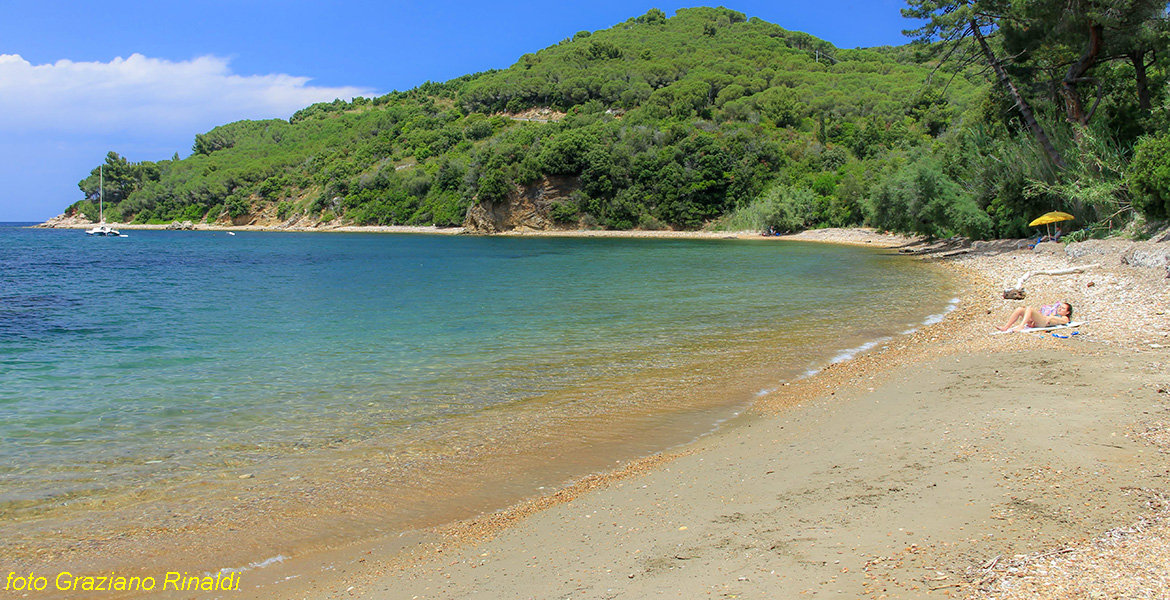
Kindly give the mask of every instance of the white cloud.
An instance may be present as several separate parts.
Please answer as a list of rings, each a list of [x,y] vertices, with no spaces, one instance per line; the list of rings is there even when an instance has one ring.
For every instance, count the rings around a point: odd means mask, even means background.
[[[233,74],[226,59],[209,55],[178,63],[135,54],[106,63],[62,60],[53,64],[33,65],[18,55],[0,54],[0,132],[64,134],[117,134],[148,137],[171,134],[194,135],[215,126],[242,119],[287,118],[297,110],[316,102],[373,95],[374,91],[352,87],[320,87],[308,85],[311,78],[280,74],[244,76]]]

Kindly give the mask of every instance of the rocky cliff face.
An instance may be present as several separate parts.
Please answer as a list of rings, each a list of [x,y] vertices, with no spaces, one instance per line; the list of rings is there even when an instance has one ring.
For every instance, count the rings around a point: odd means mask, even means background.
[[[471,233],[496,233],[514,230],[546,230],[555,228],[555,224],[550,216],[551,205],[558,202],[568,201],[570,195],[580,187],[579,178],[574,176],[554,176],[545,178],[527,186],[517,187],[503,202],[479,202],[469,208],[464,224],[465,229]]]

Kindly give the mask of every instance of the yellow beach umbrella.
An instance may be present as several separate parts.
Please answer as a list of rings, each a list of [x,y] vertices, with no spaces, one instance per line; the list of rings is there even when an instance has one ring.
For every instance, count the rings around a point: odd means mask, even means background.
[[[1054,211],[1053,212],[1049,212],[1037,218],[1028,224],[1031,226],[1036,226],[1049,224],[1069,220],[1076,218],[1072,215],[1064,212]]]
[[[1029,226],[1049,225],[1053,223],[1071,220],[1075,219],[1075,217],[1068,213],[1057,211],[1053,211],[1044,214],[1030,222]],[[1048,228],[1048,235],[1051,236],[1051,230]]]

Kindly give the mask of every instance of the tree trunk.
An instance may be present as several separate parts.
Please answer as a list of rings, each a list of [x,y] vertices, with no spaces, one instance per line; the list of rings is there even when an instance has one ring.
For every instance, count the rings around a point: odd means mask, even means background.
[[[1066,164],[1035,117],[1030,106],[1025,100],[1014,85],[982,35],[981,29],[974,19],[970,19],[970,26],[988,62],[996,74],[1000,82],[1008,91],[1025,122],[1037,141],[1041,145],[1055,165],[1062,170],[1066,168]]]
[[[1127,55],[1133,65],[1135,73],[1134,77],[1138,95],[1139,107],[1143,110],[1151,110],[1151,99],[1148,85],[1147,70],[1148,66],[1145,61],[1146,50],[1140,49],[1132,52]]]
[[[1085,77],[1089,69],[1094,65],[1102,47],[1103,28],[1101,24],[1093,23],[1089,28],[1089,41],[1088,46],[1079,60],[1070,66],[1061,84],[1060,94],[1064,98],[1067,117],[1068,121],[1085,126],[1093,114],[1085,111],[1084,106],[1076,86],[1080,83],[1090,80]]]

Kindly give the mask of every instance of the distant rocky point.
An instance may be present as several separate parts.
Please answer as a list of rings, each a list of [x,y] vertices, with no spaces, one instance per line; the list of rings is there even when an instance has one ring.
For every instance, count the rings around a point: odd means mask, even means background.
[[[78,228],[87,227],[94,224],[94,222],[78,211],[77,213],[70,215],[63,213],[44,222],[33,227],[48,228]]]

